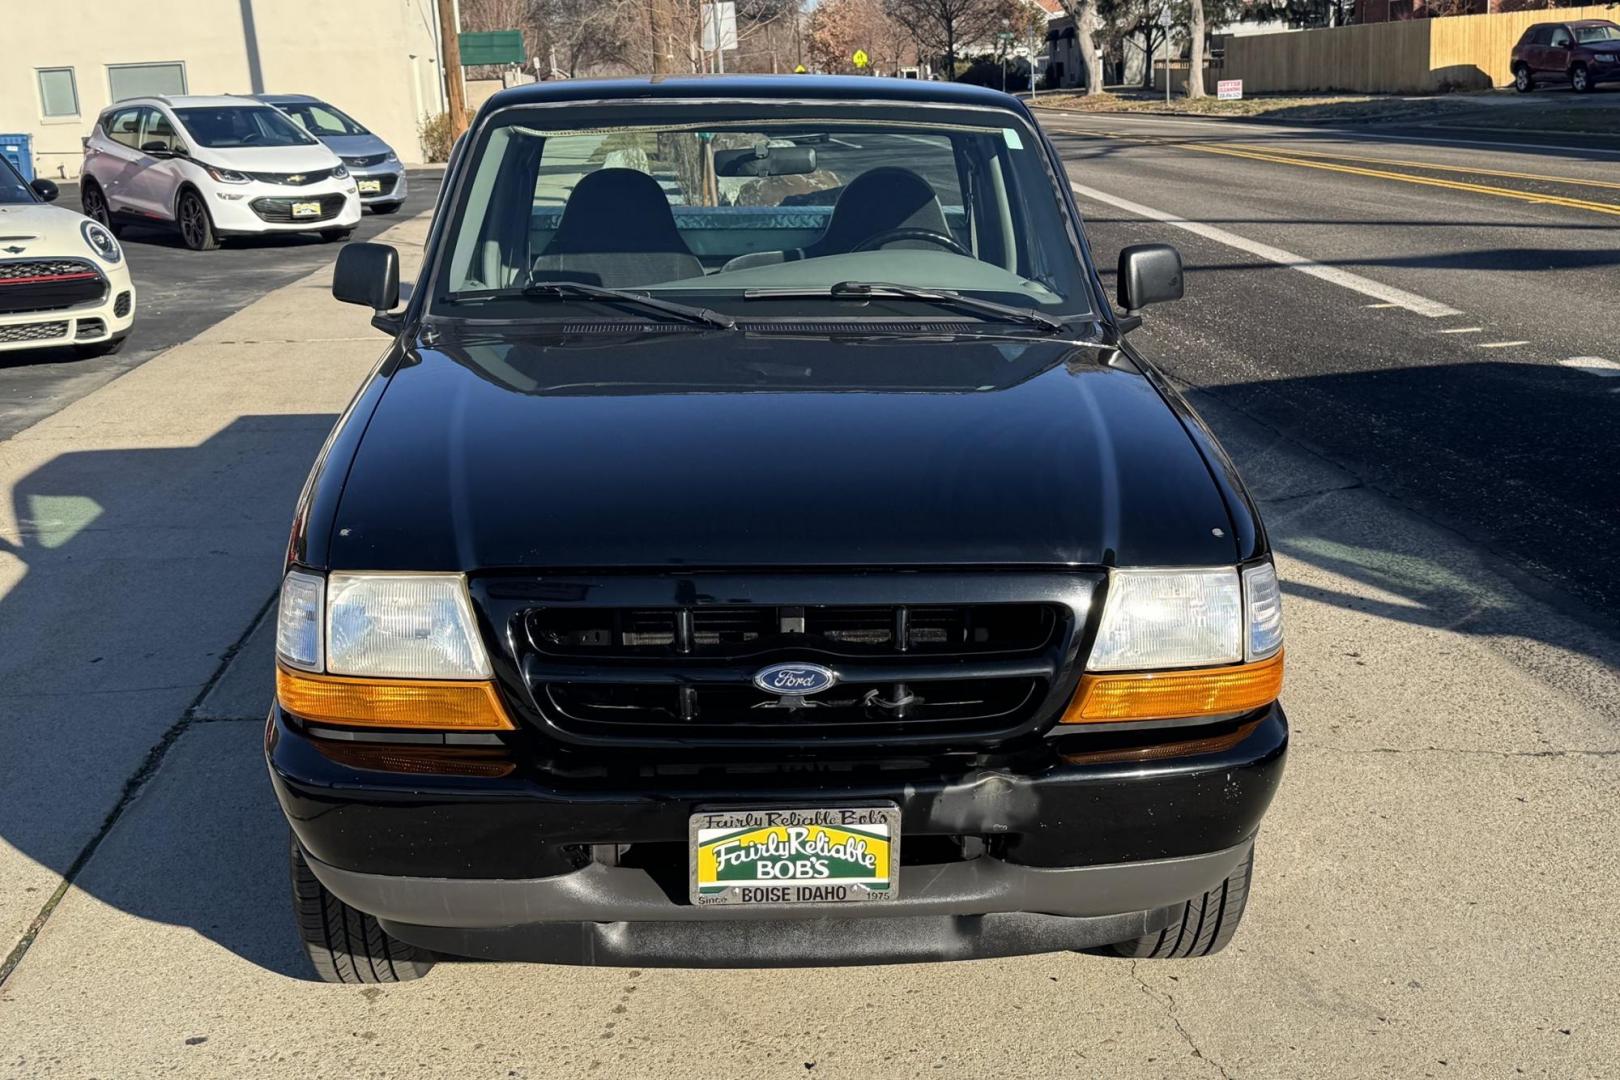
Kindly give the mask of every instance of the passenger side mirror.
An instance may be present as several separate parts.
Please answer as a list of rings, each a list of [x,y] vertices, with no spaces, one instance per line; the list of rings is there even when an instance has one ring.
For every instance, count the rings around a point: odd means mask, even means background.
[[[37,178],[30,182],[31,189],[45,202],[55,201],[59,196],[59,188],[53,181],[43,178]]]
[[[1150,304],[1178,300],[1184,295],[1182,262],[1177,248],[1164,244],[1130,245],[1120,251],[1118,262],[1118,299],[1127,320],[1135,320],[1124,329],[1133,329],[1141,323],[1139,310]]]
[[[153,157],[162,159],[174,156],[172,149],[166,142],[159,140],[153,140],[142,144],[140,148],[142,152],[148,154]]]
[[[371,307],[374,312],[373,325],[392,334],[398,332],[399,320],[387,314],[399,303],[400,292],[398,251],[392,246],[365,242],[348,243],[340,250],[334,272],[332,294],[338,301]]]

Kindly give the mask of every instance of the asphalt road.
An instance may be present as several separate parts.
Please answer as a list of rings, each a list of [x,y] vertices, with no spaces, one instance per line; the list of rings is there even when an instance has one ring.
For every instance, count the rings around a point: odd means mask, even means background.
[[[0,353],[0,440],[10,436],[179,343],[186,341],[269,291],[286,284],[325,264],[333,255],[332,248],[313,233],[227,240],[219,250],[195,253],[185,248],[177,234],[166,230],[129,227],[121,237],[137,291],[137,320],[121,352],[110,356],[82,359],[70,348]],[[368,240],[398,220],[431,205],[437,193],[443,169],[409,170],[410,193],[402,210],[386,217],[366,212],[351,239]],[[58,204],[79,212],[78,185],[64,183]]]
[[[1565,135],[1556,149],[1511,138],[1491,145],[1481,132],[1365,128],[1334,132],[1296,126],[1044,113],[1043,120],[1068,164],[1098,263],[1110,273],[1122,245],[1151,241],[1175,243],[1187,262],[1187,300],[1151,314],[1135,341],[1167,371],[1281,434],[1315,449],[1365,484],[1490,549],[1564,606],[1610,625],[1620,602],[1620,561],[1612,557],[1620,522],[1620,153]]]

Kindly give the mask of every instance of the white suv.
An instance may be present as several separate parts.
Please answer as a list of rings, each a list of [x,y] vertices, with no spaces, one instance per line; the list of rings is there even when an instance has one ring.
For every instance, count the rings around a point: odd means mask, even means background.
[[[103,111],[86,143],[80,196],[84,213],[116,233],[126,223],[174,226],[192,250],[213,249],[224,236],[317,230],[327,241],[347,238],[362,217],[356,184],[336,154],[272,107],[249,98],[224,97],[147,97],[124,100]]]

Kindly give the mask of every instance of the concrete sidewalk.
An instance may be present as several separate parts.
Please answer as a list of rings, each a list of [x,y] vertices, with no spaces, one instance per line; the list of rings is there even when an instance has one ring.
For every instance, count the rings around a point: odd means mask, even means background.
[[[1620,982],[1604,947],[1620,935],[1612,897],[1620,885],[1613,837],[1620,828],[1620,687],[1610,643],[1520,594],[1486,559],[1242,416],[1200,400],[1264,504],[1286,584],[1293,749],[1287,777],[1260,844],[1253,905],[1231,949],[1212,960],[1152,964],[1068,954],[946,965],[780,971],[620,970],[445,962],[424,981],[393,987],[329,987],[312,982],[293,933],[285,875],[285,830],[258,756],[270,672],[269,603],[295,490],[324,432],[383,344],[359,311],[332,304],[320,275],[283,290],[0,448],[0,480],[10,491],[0,603],[0,758],[10,764],[0,776],[0,912],[14,941],[136,775],[144,779],[0,993],[0,1077],[472,1077],[1491,1076],[1612,1076]],[[396,243],[420,238],[420,221],[396,229]]]

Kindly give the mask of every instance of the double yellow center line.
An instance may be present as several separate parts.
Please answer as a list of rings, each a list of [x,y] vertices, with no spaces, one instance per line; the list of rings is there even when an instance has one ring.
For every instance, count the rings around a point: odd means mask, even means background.
[[[1095,132],[1100,136],[1214,154],[1466,192],[1544,205],[1552,205],[1620,217],[1620,204],[1590,200],[1368,167],[1372,165],[1383,165],[1437,172],[1455,173],[1593,188],[1620,190],[1620,182],[1583,179],[1471,167],[1450,166],[1410,160],[1352,156],[1317,151],[1281,150],[1246,144],[1219,144],[1113,132]]]

